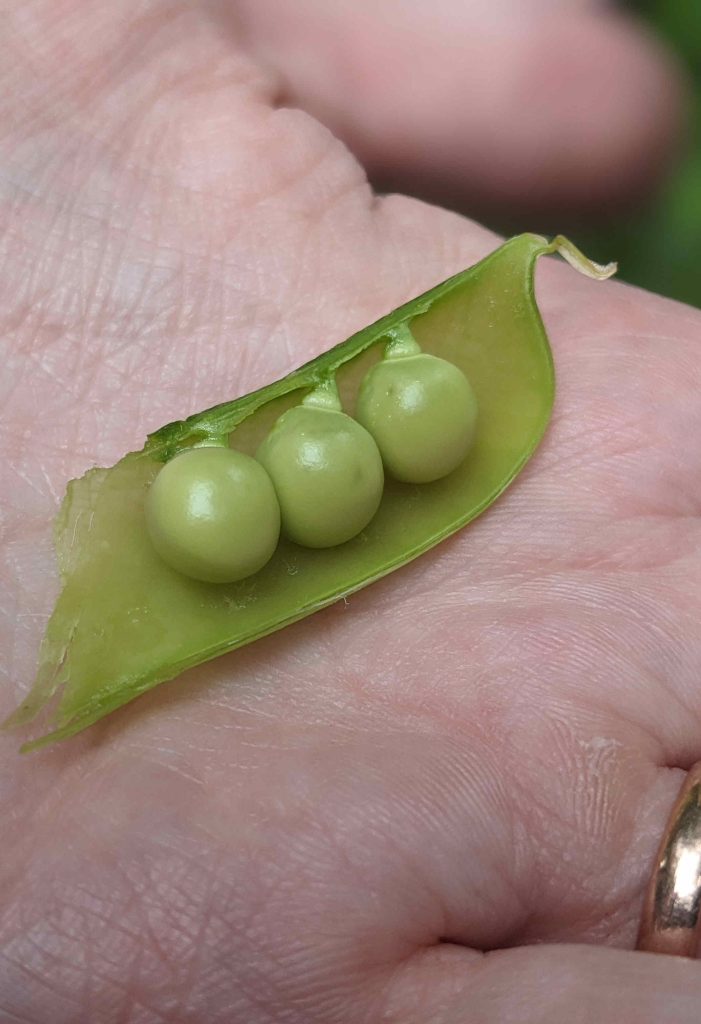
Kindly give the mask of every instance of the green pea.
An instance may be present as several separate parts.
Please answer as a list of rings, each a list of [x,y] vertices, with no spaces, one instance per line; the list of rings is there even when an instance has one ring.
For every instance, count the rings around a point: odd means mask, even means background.
[[[192,449],[175,457],[160,470],[148,493],[146,501],[146,521],[151,540],[157,552],[168,565],[187,576],[197,580],[215,583],[229,583],[243,579],[259,571],[270,559],[277,545],[280,529],[280,510],[271,480],[261,465],[249,456],[229,448],[208,446]]]
[[[588,275],[602,280],[615,269],[595,266],[566,241],[525,234],[512,239],[481,261],[414,299],[292,373],[254,392],[163,427],[148,438],[142,450],[127,454],[110,468],[96,468],[70,484],[54,529],[62,587],[43,640],[35,686],[5,725],[24,726],[48,706],[51,731],[24,745],[26,751],[76,733],[142,693],[188,668],[254,641],[369,584],[422,554],[484,512],[516,477],[538,445],[550,417],[555,387],[551,354],[534,295],[534,267],[539,256],[557,251]],[[186,459],[204,458],[193,445],[233,443],[238,452],[254,452],[281,402],[288,410],[309,399],[321,380],[335,379],[347,405],[353,406],[376,347],[393,338],[391,362],[402,363],[395,341],[408,336],[409,324],[427,351],[455,366],[470,381],[479,399],[479,428],[469,457],[435,485],[407,487],[388,479],[372,525],[344,543],[314,551],[282,536],[265,568],[240,582],[207,584],[163,564],[146,527],[144,508],[151,484],[189,465]],[[251,546],[251,561],[241,569],[236,551],[226,556],[235,575],[259,565],[270,555],[276,534],[275,505],[265,499],[254,517],[252,501],[243,507],[256,521],[238,534],[238,555]],[[312,543],[338,540],[371,514],[373,487],[366,483],[364,513],[350,522],[348,502],[343,505],[340,535],[304,537]],[[304,507],[302,521],[316,514],[304,486],[291,487]],[[325,423],[340,422],[333,400],[328,402]],[[225,543],[208,565],[219,576]],[[213,459],[242,459],[225,451],[210,454]],[[331,473],[340,457],[338,451],[326,461]],[[361,467],[372,481],[372,456]],[[341,483],[346,489],[354,471],[347,469]],[[334,520],[326,506],[324,529]],[[460,444],[451,443],[452,458],[458,457]]]
[[[271,477],[280,503],[283,531],[290,540],[310,548],[324,548],[342,544],[359,534],[375,515],[381,500],[384,480],[382,461],[376,444],[368,432],[347,414],[330,409],[300,405],[282,414],[257,452],[257,457]]]
[[[476,399],[465,374],[453,364],[439,357],[422,353],[398,358],[387,358],[371,369],[363,381],[360,389],[356,411],[357,420],[371,433],[378,445],[387,472],[401,482],[426,483],[442,478],[454,470],[464,459],[474,440],[477,411]]]

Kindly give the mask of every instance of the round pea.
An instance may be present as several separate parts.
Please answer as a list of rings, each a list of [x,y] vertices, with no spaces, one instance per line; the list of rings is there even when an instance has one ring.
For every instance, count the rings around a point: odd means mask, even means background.
[[[459,368],[444,359],[424,353],[415,355],[386,359],[375,365],[364,378],[359,393],[356,412],[357,419],[371,433],[378,445],[387,472],[401,482],[426,483],[445,477],[463,461],[474,439],[477,411],[476,399],[468,380]]]
[[[216,583],[235,582],[255,573],[269,561],[278,543],[280,528],[280,511],[274,488],[268,474],[256,460],[236,450],[212,446],[192,449],[175,457],[160,470],[148,493],[146,501],[146,523],[154,548],[166,563],[183,574],[198,580]]]
[[[316,407],[301,405],[289,410],[280,417],[258,451],[257,456],[272,478],[281,508],[283,533],[296,543],[313,548],[323,548],[341,544],[360,533],[375,515],[382,496],[384,477],[381,456],[373,439],[365,429],[344,413]]]

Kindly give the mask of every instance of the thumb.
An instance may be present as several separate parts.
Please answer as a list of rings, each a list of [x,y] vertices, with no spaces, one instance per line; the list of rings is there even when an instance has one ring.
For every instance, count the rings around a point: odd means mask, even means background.
[[[366,0],[331,5],[325,0],[240,0],[237,5],[251,48],[281,74],[286,97],[313,113],[346,142],[373,176],[396,188],[460,206],[497,200],[515,208],[580,209],[628,199],[649,187],[669,159],[681,129],[684,89],[683,74],[661,44],[631,20],[588,4],[553,5],[542,0],[494,0],[490,3],[410,2],[389,6]]]

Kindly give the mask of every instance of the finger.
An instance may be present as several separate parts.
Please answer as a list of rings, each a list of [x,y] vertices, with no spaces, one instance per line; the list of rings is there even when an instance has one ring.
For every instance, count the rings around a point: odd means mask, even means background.
[[[580,4],[556,5],[541,1],[518,5],[502,0],[500,4],[404,3],[392,18],[375,3],[329,5],[319,0],[290,5],[281,0],[241,0],[238,6],[253,47],[281,72],[289,97],[317,115],[348,143],[371,172],[397,189],[414,191],[428,198],[467,202],[500,200],[520,206],[590,206],[631,197],[657,177],[679,132],[683,88],[678,67],[660,44],[630,20]]]
[[[628,1024],[698,1024],[701,995],[701,965],[689,960],[594,947],[559,946],[535,947],[498,951],[477,960],[475,954],[454,946],[436,946],[408,964],[394,980],[389,996],[387,1019],[414,1024],[508,1024]]]

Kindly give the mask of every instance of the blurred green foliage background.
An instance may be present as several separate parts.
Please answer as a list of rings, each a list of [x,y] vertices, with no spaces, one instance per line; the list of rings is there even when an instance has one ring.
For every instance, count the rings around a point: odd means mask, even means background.
[[[682,160],[657,194],[637,213],[610,219],[608,224],[591,230],[578,228],[576,232],[577,241],[590,256],[601,261],[618,260],[622,279],[667,296],[701,307],[701,0],[628,0],[627,7],[647,20],[686,62],[695,87],[694,105],[689,136]]]

